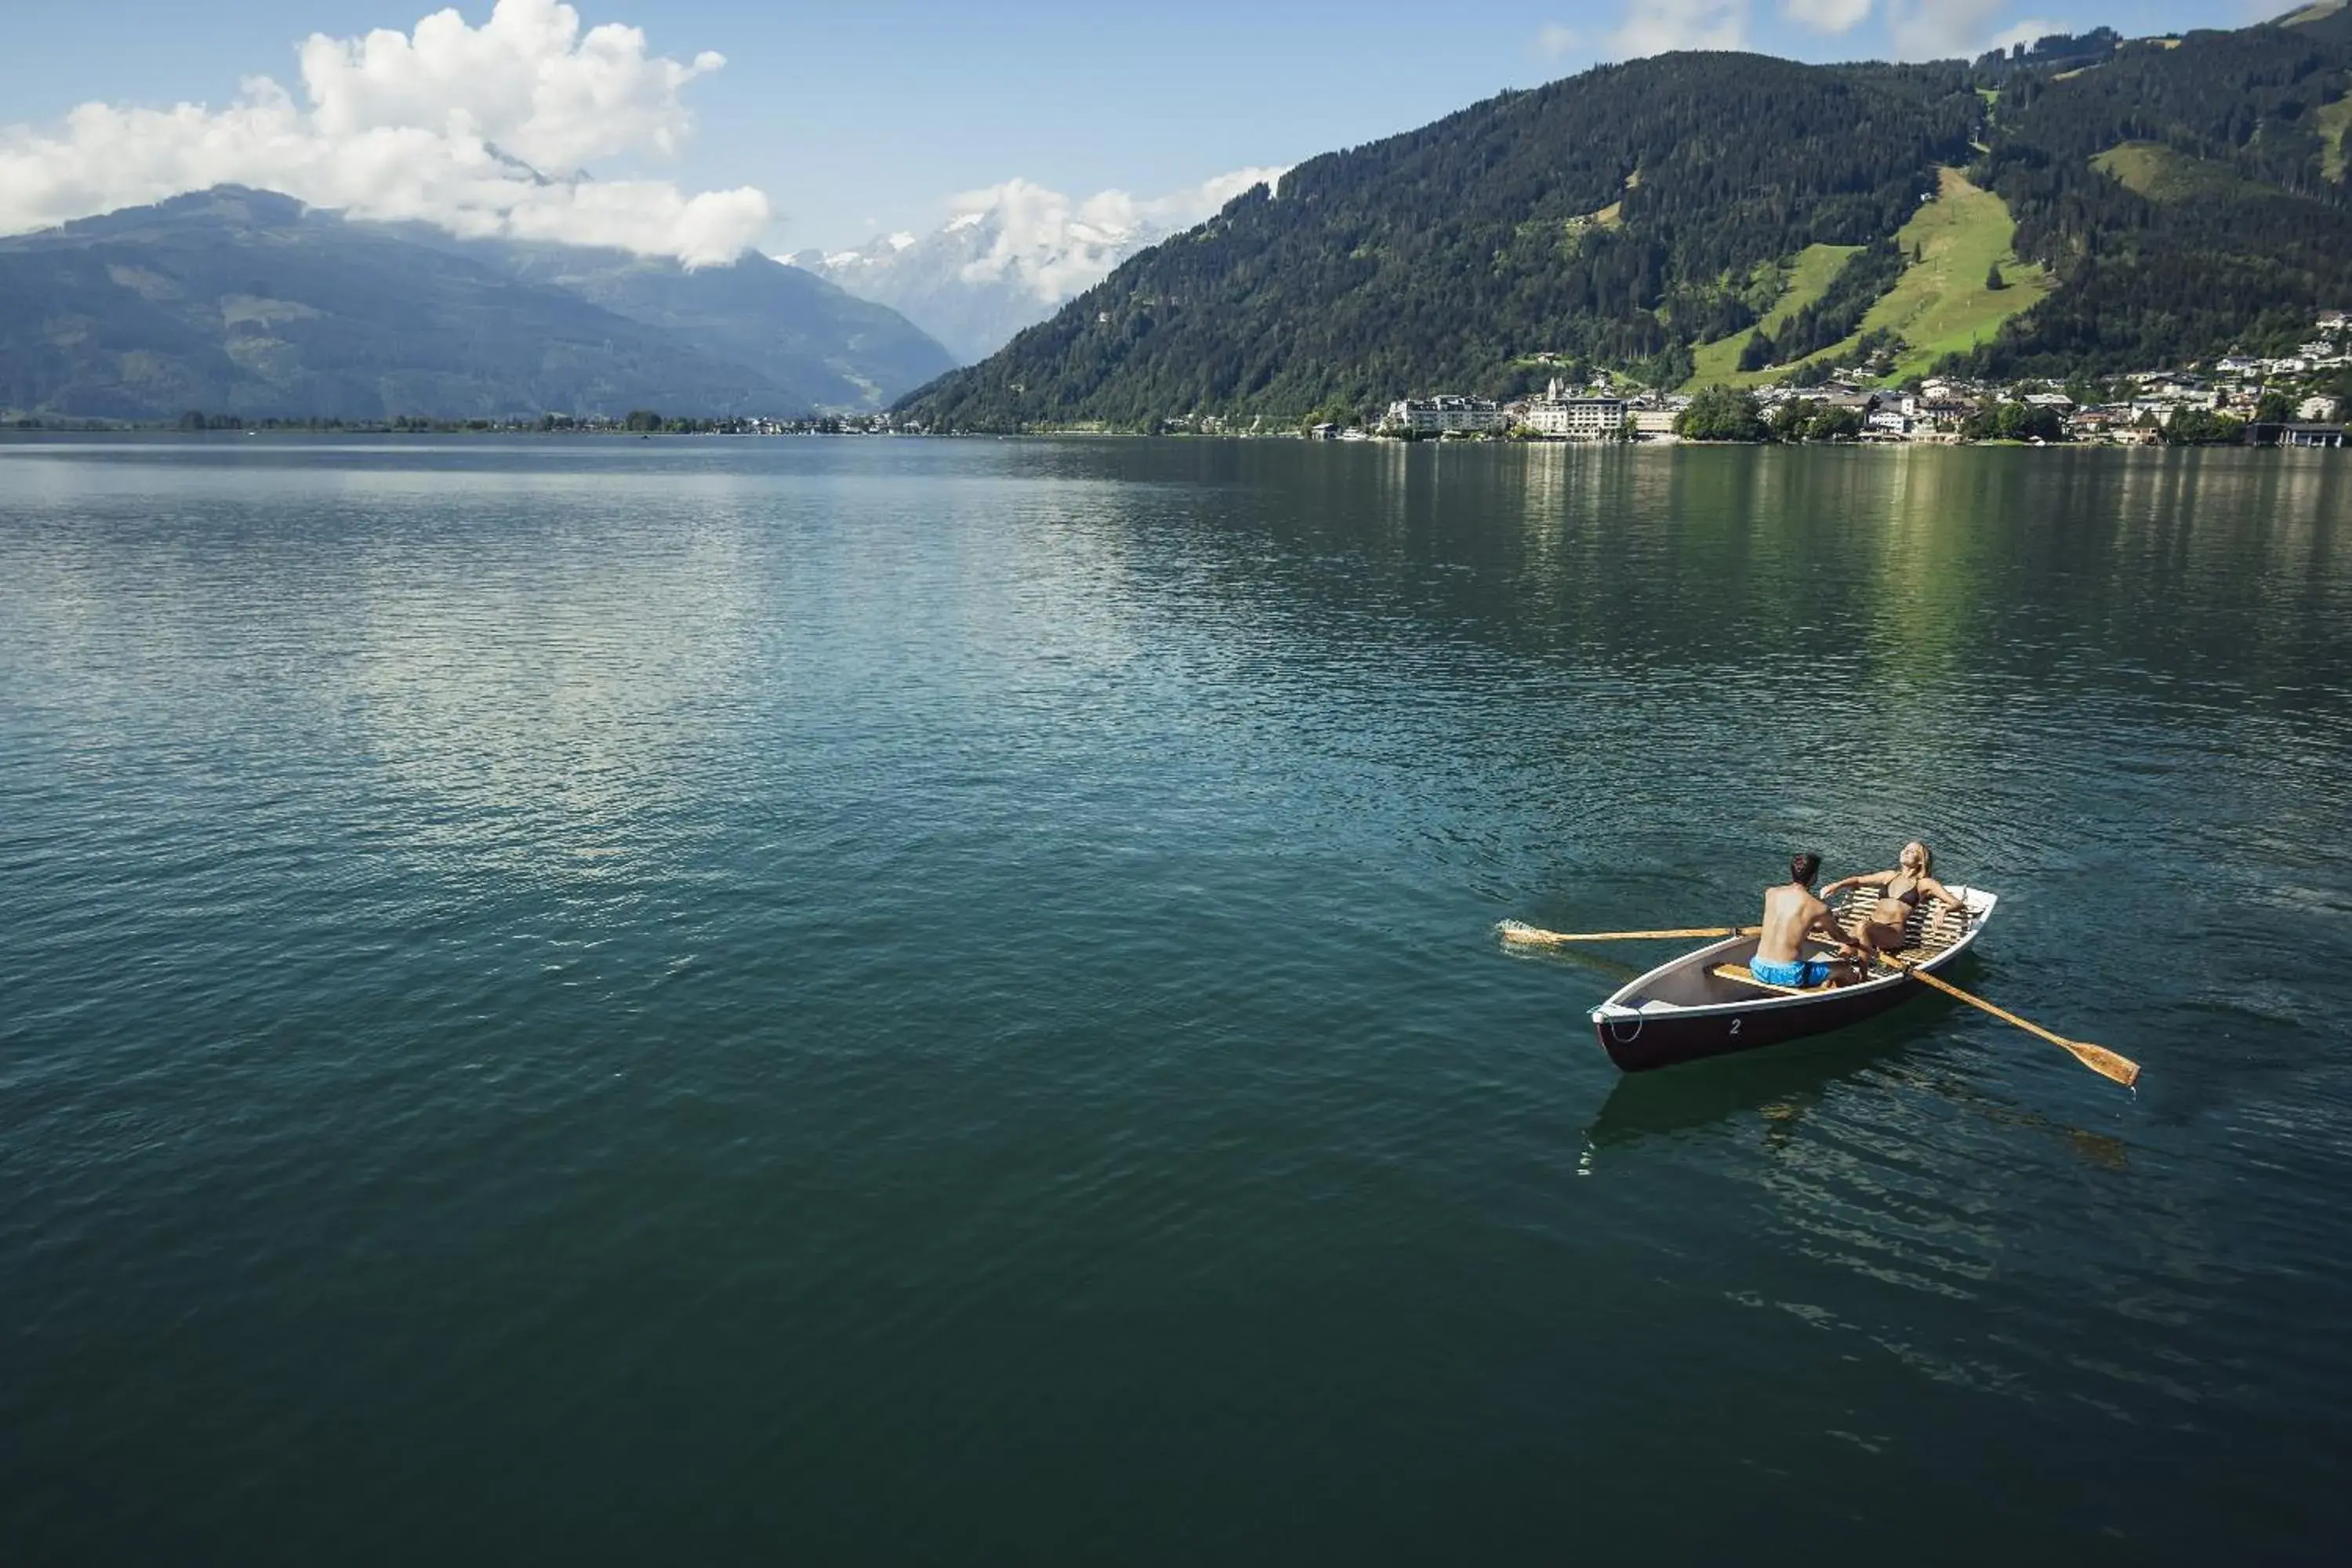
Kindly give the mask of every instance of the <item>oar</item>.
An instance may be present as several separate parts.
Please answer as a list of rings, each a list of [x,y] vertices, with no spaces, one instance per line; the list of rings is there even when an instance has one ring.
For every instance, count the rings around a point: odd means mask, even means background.
[[[1882,960],[1916,980],[2063,1048],[2094,1071],[2127,1087],[2134,1084],[2141,1069],[2137,1064],[2098,1045],[2069,1039],[2032,1023],[1908,963],[1882,956]]]
[[[1525,944],[1557,945],[1562,943],[1613,941],[1720,938],[1759,934],[1759,927],[1697,928],[1678,930],[1564,933],[1537,929],[1515,921],[1504,921],[1496,928],[1506,942]]]

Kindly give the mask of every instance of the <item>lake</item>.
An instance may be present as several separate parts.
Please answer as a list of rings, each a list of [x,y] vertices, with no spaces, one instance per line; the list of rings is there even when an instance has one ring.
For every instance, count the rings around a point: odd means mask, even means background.
[[[11,1563],[1694,1561],[1728,1552],[2052,1562],[2318,1561],[2352,1528],[2352,460],[2333,453],[1433,447],[1183,441],[263,439],[0,443],[0,1560]],[[1614,929],[1744,921],[1793,849],[1820,848],[1829,876],[1883,868],[1910,836],[2003,905],[1956,979],[2030,1018],[2141,1061],[2128,1092],[2021,1031],[1936,996],[1845,1033],[1668,1073],[1621,1078],[1593,1042],[1585,1010],[1673,946],[1514,954],[1495,923]]]

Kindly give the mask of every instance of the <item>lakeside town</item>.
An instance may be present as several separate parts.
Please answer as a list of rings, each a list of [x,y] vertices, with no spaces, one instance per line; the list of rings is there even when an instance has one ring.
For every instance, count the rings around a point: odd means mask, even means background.
[[[1870,385],[1868,376],[1833,373],[1813,384],[1707,388],[1690,395],[1637,387],[1602,372],[1573,388],[1554,379],[1541,395],[1512,401],[1443,395],[1398,398],[1368,427],[1318,422],[1305,433],[1319,439],[1507,438],[1558,441],[1843,440],[1953,444],[1976,440],[2147,445],[2218,444],[2343,447],[2352,379],[2352,312],[2331,309],[2315,316],[2309,339],[2286,356],[2224,355],[2210,364],[2065,381],[2026,380],[2002,384],[1933,375],[1893,388]]]
[[[1318,419],[1302,425],[1273,416],[1182,416],[1153,421],[1151,435],[1335,440],[1507,440],[1549,442],[1789,442],[2245,445],[2340,448],[2352,443],[2352,310],[2318,311],[2295,353],[2271,357],[2232,353],[2210,363],[2112,376],[1999,383],[1937,375],[1885,386],[1884,363],[1822,371],[1801,385],[1711,386],[1689,393],[1663,391],[1601,369],[1573,385],[1555,376],[1539,394],[1509,400],[1443,394],[1400,397],[1360,424]],[[12,418],[8,429],[99,432],[164,427],[191,433],[812,436],[816,435],[956,435],[892,413],[697,418],[638,409],[619,416],[550,415],[498,418],[263,418],[192,410],[167,427],[131,421]],[[1079,423],[1034,434],[1117,434],[1098,423]]]

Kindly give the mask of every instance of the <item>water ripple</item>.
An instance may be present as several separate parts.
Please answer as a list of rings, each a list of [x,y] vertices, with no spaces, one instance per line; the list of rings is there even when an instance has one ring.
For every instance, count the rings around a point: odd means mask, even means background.
[[[11,1562],[459,1556],[526,1537],[545,1555],[858,1559],[1531,1556],[1573,1538],[1612,1555],[1716,1553],[1769,1516],[1842,1549],[1916,1552],[1921,1518],[1960,1552],[2305,1558],[2344,1529],[2352,1063],[2332,1048],[2348,982],[2352,583],[2335,551],[2352,470],[2318,454],[1507,451],[1191,442],[4,442],[0,457],[0,1253],[13,1309],[0,1343],[0,1556]],[[1972,1010],[1928,998],[1847,1034],[1681,1073],[1618,1079],[1581,1018],[1643,953],[1500,953],[1492,923],[1677,925],[1740,916],[1791,847],[1870,866],[1914,833],[2005,905],[1962,983],[2148,1065],[2136,1096]]]

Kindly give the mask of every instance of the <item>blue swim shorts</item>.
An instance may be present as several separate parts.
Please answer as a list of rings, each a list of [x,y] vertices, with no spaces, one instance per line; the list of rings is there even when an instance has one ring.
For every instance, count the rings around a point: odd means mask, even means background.
[[[1831,962],[1823,959],[1802,959],[1783,963],[1771,963],[1756,958],[1750,960],[1750,972],[1758,980],[1772,984],[1790,987],[1809,987],[1822,984],[1831,977],[1836,966]]]

